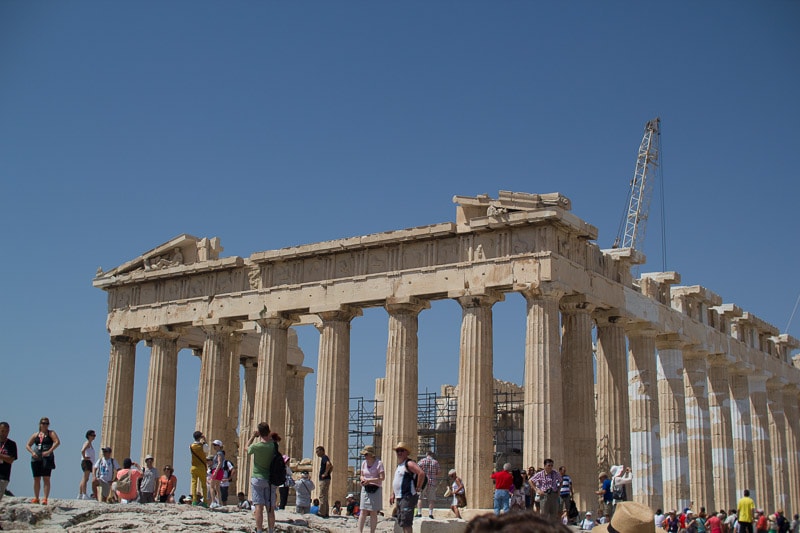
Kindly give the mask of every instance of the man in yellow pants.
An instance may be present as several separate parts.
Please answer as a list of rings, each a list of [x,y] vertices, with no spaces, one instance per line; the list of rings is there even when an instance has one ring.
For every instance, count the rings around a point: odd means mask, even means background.
[[[208,445],[202,432],[198,430],[193,433],[194,442],[190,446],[191,456],[191,483],[190,487],[192,500],[192,505],[206,506],[207,491],[206,474],[207,472],[205,459],[208,454]],[[202,494],[202,501],[198,500],[198,494]]]

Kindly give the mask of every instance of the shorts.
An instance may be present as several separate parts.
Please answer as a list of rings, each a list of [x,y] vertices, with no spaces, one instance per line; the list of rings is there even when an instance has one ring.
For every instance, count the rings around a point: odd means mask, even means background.
[[[5,491],[9,483],[9,480],[5,479],[0,479],[0,499],[1,501],[5,493]]]
[[[422,491],[420,495],[420,499],[425,500],[436,500],[438,496],[436,492],[436,480],[430,480],[426,486]]]
[[[398,510],[397,519],[397,524],[402,527],[412,527],[414,517],[419,496],[418,494],[412,495],[396,500],[397,512]]]
[[[42,460],[38,460],[36,461],[31,461],[31,467],[32,473],[34,478],[39,477],[51,477],[52,465],[54,466],[54,461]]]
[[[93,468],[93,463],[89,460],[82,460],[81,463],[81,468],[82,472],[92,472]]]
[[[221,504],[225,505],[228,499],[229,493],[229,485],[225,485],[227,486],[220,486]]]
[[[277,497],[276,499],[277,488],[269,483],[269,480],[260,478],[251,478],[250,483],[252,502],[253,505],[263,505],[269,508],[274,508],[276,506]]]

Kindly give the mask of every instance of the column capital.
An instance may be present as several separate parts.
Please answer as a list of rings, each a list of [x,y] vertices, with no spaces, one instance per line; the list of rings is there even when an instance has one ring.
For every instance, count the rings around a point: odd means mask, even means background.
[[[141,330],[145,341],[150,342],[154,339],[176,340],[185,332],[183,328],[160,325],[162,326],[143,327]]]
[[[126,330],[123,334],[112,334],[110,337],[110,341],[112,344],[121,343],[135,344],[139,342],[143,337],[141,333],[142,332],[130,330]]]
[[[255,322],[262,330],[269,328],[287,329],[299,321],[299,315],[284,313],[276,313],[268,316],[263,316],[260,318],[255,320]]]
[[[767,390],[774,392],[779,392],[783,390],[788,384],[787,380],[781,377],[773,376],[768,378],[766,382]]]
[[[504,295],[500,292],[489,290],[485,290],[480,292],[466,290],[462,291],[452,291],[447,295],[451,298],[456,299],[463,308],[490,307],[496,303],[504,300]]]
[[[430,301],[421,299],[414,297],[390,297],[386,299],[385,308],[390,315],[403,314],[417,315],[423,310],[430,308]]]
[[[350,321],[354,318],[362,315],[363,313],[362,308],[343,305],[333,309],[328,309],[310,310],[311,314],[316,314],[322,322],[337,321]]]
[[[626,334],[630,337],[634,336],[641,337],[649,337],[654,338],[659,335],[659,331],[653,327],[652,323],[640,321],[631,321],[625,320],[624,327]]]
[[[619,309],[595,309],[592,314],[592,318],[593,318],[598,327],[615,326],[623,327],[628,323],[628,319],[622,315]]]
[[[567,287],[555,282],[547,282],[536,285],[530,283],[514,285],[513,290],[522,294],[526,300],[560,300],[563,296],[569,292]]]
[[[706,351],[698,349],[693,345],[688,345],[683,348],[684,359],[695,360],[702,360],[707,361],[710,354]]]
[[[208,321],[204,320],[193,323],[193,325],[199,327],[202,331],[208,335],[221,335],[230,334],[240,329],[242,325],[241,322],[230,320],[224,320]]]
[[[566,296],[561,299],[559,303],[560,309],[563,313],[573,314],[584,313],[590,313],[594,310],[595,305],[589,302],[584,294],[573,294],[572,295]]]
[[[708,354],[706,358],[710,367],[717,368],[722,368],[729,369],[733,365],[735,361],[726,353],[712,353]]]
[[[656,341],[657,349],[661,350],[678,349],[682,350],[689,345],[688,339],[684,336],[678,333],[657,334]]]

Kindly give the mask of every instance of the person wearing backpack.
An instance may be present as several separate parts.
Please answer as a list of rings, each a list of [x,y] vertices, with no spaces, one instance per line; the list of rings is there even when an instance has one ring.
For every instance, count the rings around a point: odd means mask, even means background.
[[[263,533],[263,522],[265,507],[267,514],[269,533],[275,533],[275,513],[277,486],[270,483],[270,476],[273,460],[277,455],[283,465],[282,457],[278,452],[277,440],[271,437],[269,425],[265,422],[260,422],[249,440],[247,452],[252,458],[252,471],[250,483],[252,501],[254,508],[254,515],[256,523],[256,533]]]
[[[424,472],[415,461],[409,459],[410,449],[404,442],[399,442],[394,448],[397,458],[397,465],[392,486],[392,493],[390,499],[390,504],[397,504],[397,524],[402,527],[404,533],[412,533],[413,529],[412,525],[419,494],[425,486],[426,478]]]
[[[138,464],[134,463],[130,458],[123,459],[123,468],[118,471],[116,477],[115,489],[118,501],[121,503],[128,503],[136,500],[138,493],[138,482],[142,475]]]

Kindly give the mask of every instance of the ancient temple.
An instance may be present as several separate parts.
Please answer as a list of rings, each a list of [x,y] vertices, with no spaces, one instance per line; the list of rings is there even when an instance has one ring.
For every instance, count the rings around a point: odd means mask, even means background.
[[[519,292],[527,302],[522,444],[523,464],[539,465],[547,456],[569,466],[580,508],[594,508],[598,472],[610,464],[633,465],[633,498],[654,508],[680,508],[692,501],[711,510],[729,506],[749,487],[760,507],[799,513],[800,491],[800,362],[791,355],[800,342],[702,286],[681,286],[678,272],[656,272],[633,277],[630,269],[644,260],[635,249],[602,250],[595,244],[597,229],[572,214],[570,200],[559,194],[530,194],[501,191],[498,196],[455,197],[456,221],[255,253],[248,257],[221,257],[220,240],[182,235],[118,267],[96,275],[93,285],[108,292],[108,328],[111,344],[102,435],[119,456],[129,455],[132,420],[133,363],[140,340],[151,348],[142,444],[160,463],[172,462],[178,350],[190,347],[201,360],[201,390],[212,391],[197,401],[197,427],[208,434],[247,440],[235,430],[265,420],[288,440],[285,446],[293,457],[302,456],[303,409],[314,409],[314,442],[325,446],[334,464],[347,464],[347,419],[334,414],[348,404],[350,371],[350,322],[366,307],[383,307],[389,316],[382,426],[383,443],[417,442],[418,324],[433,299],[455,299],[463,308],[455,438],[455,466],[465,482],[471,507],[491,507],[491,494],[485,487],[493,466],[492,411],[492,306],[508,293]],[[316,406],[303,406],[304,378],[311,370],[303,365],[292,326],[313,325],[320,331]],[[346,476],[333,476],[331,499],[344,499]],[[240,387],[240,365],[244,367],[244,386]],[[240,452],[240,468],[248,468]]]

